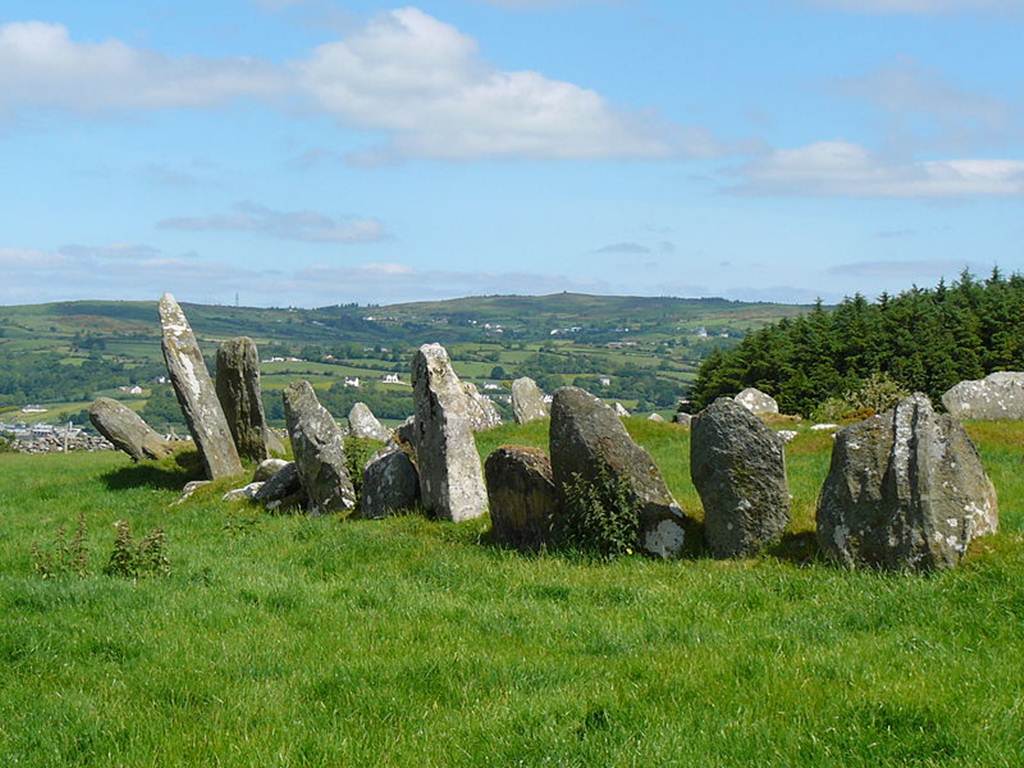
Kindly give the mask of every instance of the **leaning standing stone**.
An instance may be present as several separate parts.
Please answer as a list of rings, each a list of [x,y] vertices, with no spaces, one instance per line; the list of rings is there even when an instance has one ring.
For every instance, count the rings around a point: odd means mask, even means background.
[[[783,441],[746,407],[728,398],[720,398],[693,419],[691,426],[690,469],[692,480],[701,498],[704,511],[705,541],[716,557],[732,557],[752,554],[781,535],[789,521],[790,499],[786,476]]]
[[[332,416],[319,402],[311,385],[306,381],[298,381],[287,386],[283,392],[285,416],[301,485],[308,497],[310,513],[316,515],[338,512],[347,515],[356,507],[356,495],[347,470],[344,448],[344,435]]]
[[[489,455],[485,463],[485,473],[493,535],[499,541],[513,546],[530,549],[538,547],[548,539],[552,520],[557,508],[557,494],[553,479],[550,461],[542,450],[516,446],[503,446]]]
[[[378,454],[367,463],[364,471],[360,502],[360,516],[369,519],[383,518],[396,512],[414,509],[419,501],[419,479],[415,466],[406,453],[397,447],[391,446]]]
[[[544,394],[534,380],[528,377],[522,377],[515,380],[512,385],[511,392],[512,407],[515,420],[518,424],[524,424],[536,420],[547,418],[550,410],[544,400]]]
[[[632,440],[615,411],[590,393],[575,387],[563,387],[556,391],[551,408],[550,455],[555,485],[560,494],[575,474],[590,482],[597,481],[603,467],[613,478],[622,479],[627,483],[634,501],[640,508],[640,548],[649,554],[661,557],[674,557],[683,550],[685,518],[682,510],[669,491],[659,470],[647,452]]]
[[[162,348],[171,381],[208,477],[214,479],[242,474],[242,467],[232,435],[195,337],[183,312],[171,294],[165,293],[158,304],[162,328]]]
[[[973,539],[998,529],[998,511],[995,490],[984,471],[978,453],[958,421],[947,414],[935,414],[927,395],[917,393],[901,401],[894,409],[844,429],[836,435],[829,473],[820,496],[817,512],[818,542],[827,555],[848,567],[869,566],[893,569],[924,570],[950,568],[957,564]]]
[[[457,522],[481,516],[486,510],[486,496],[480,460],[474,439],[470,399],[453,369],[446,351],[440,344],[422,345],[414,357],[412,366],[415,412],[415,443],[422,499],[425,509],[439,517]]]
[[[255,462],[261,462],[270,455],[268,442],[273,437],[266,423],[262,398],[258,352],[253,339],[246,337],[239,337],[222,342],[217,354],[216,391],[240,456]]]
[[[148,426],[136,412],[119,402],[109,398],[97,398],[90,407],[89,412],[90,421],[97,430],[116,447],[126,453],[135,461],[146,459],[161,459],[171,454],[171,448],[163,438]]]

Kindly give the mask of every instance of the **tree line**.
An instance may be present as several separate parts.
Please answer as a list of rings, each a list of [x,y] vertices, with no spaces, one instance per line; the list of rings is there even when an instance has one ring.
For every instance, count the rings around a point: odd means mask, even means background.
[[[859,294],[847,298],[830,311],[818,301],[810,312],[793,319],[785,319],[750,334],[734,349],[713,351],[702,364],[690,396],[693,411],[703,408],[719,396],[733,395],[747,387],[755,387],[775,397],[784,412],[808,415],[825,400],[857,387],[874,374],[884,374],[909,391],[923,391],[937,402],[944,392],[959,381],[980,378],[996,370],[1024,370],[1024,276],[1017,274],[1006,277],[996,268],[986,280],[980,280],[965,270],[951,286],[942,281],[933,289],[912,288],[895,296],[884,293],[872,303]]]

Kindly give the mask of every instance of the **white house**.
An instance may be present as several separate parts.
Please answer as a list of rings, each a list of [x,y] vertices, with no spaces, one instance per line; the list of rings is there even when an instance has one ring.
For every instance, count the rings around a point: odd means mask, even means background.
[[[381,382],[387,384],[400,384],[401,382],[398,373],[387,373],[382,376]]]
[[[360,388],[361,384],[359,377],[346,377],[344,380],[344,386],[348,388]]]
[[[611,385],[611,381],[610,377],[600,377],[599,382],[602,387],[608,387]]]

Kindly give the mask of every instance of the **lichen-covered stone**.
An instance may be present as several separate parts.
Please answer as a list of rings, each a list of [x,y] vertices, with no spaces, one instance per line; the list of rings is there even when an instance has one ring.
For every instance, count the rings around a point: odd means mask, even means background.
[[[247,337],[237,337],[223,342],[217,351],[216,392],[240,457],[257,462],[262,461],[270,456],[272,447],[279,447],[279,442],[269,429],[266,422],[262,397],[258,350],[252,339]]]
[[[476,449],[471,412],[471,401],[452,367],[446,350],[439,344],[422,345],[414,357],[412,367],[415,409],[415,443],[422,502],[426,510],[441,518],[459,521],[478,517],[486,512],[486,496],[480,459]]]
[[[356,496],[347,468],[344,447],[344,435],[331,414],[320,404],[312,387],[307,381],[298,381],[287,386],[283,392],[285,416],[301,485],[308,498],[308,511],[314,515],[337,513],[348,516],[356,507]]]
[[[735,396],[734,400],[756,415],[779,414],[779,407],[775,399],[763,392],[755,388],[751,387],[744,390]]]
[[[491,453],[485,463],[485,474],[493,536],[498,542],[529,549],[538,547],[548,539],[551,528],[551,521],[557,510],[558,497],[553,479],[550,461],[545,453],[537,449],[517,446],[503,446]]]
[[[523,424],[533,421],[547,418],[549,414],[549,407],[545,401],[543,392],[532,378],[522,376],[514,381],[511,388],[511,399],[513,412],[516,423]]]
[[[782,440],[746,407],[728,398],[719,398],[694,418],[691,426],[690,465],[691,478],[702,500],[706,544],[716,557],[732,557],[752,554],[779,537],[789,522],[790,501]]]
[[[361,402],[357,402],[353,406],[348,416],[349,431],[352,436],[359,438],[386,441],[390,438],[391,431],[382,425],[367,405]]]
[[[208,478],[214,479],[239,475],[243,470],[233,437],[194,334],[181,308],[170,293],[165,293],[158,304],[162,331],[162,350],[172,384]]]
[[[942,402],[947,411],[956,418],[963,420],[1024,420],[1024,372],[996,372],[981,380],[963,381],[954,386],[942,396]]]
[[[868,566],[892,569],[925,570],[950,568],[957,564],[973,539],[998,529],[998,509],[994,487],[984,471],[976,449],[957,420],[947,414],[936,414],[926,395],[918,393],[901,401],[894,409],[844,429],[837,434],[828,475],[818,501],[817,520],[819,545],[828,556],[849,567]]]
[[[396,447],[392,446],[379,453],[368,462],[364,470],[360,502],[360,516],[369,519],[383,518],[396,512],[414,509],[418,504],[420,496],[419,479],[415,465],[404,451]]]
[[[280,469],[268,478],[256,492],[253,497],[255,501],[263,505],[270,511],[304,507],[307,502],[307,497],[302,488],[297,466],[294,462],[287,462]]]
[[[563,387],[556,391],[551,408],[550,457],[555,485],[560,494],[575,474],[590,482],[598,480],[603,467],[611,477],[625,480],[640,511],[640,548],[646,553],[660,557],[676,557],[683,549],[686,521],[681,508],[669,491],[659,470],[648,453],[631,439],[615,411],[590,393],[575,387]]]
[[[675,413],[673,420],[675,423],[683,426],[690,427],[692,423],[693,416],[691,414],[680,411]]]
[[[502,425],[502,421],[499,411],[492,401],[480,392],[472,382],[463,382],[462,387],[469,401],[468,411],[473,431],[482,431]]]
[[[243,487],[231,490],[225,493],[221,500],[227,502],[248,501],[254,500],[255,496],[265,483],[261,482],[252,482]]]
[[[170,445],[145,422],[136,412],[119,402],[109,398],[98,398],[91,405],[89,411],[90,421],[100,434],[116,447],[126,453],[135,461],[146,459],[163,459],[172,452]]]

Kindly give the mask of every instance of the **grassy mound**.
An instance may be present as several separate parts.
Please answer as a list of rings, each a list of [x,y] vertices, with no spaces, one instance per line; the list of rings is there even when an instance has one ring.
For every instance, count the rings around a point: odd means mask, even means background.
[[[195,467],[172,462],[133,466],[116,454],[0,457],[0,764],[23,766],[617,765],[1012,766],[1024,752],[1021,692],[1024,688],[1024,426],[981,423],[970,427],[1000,495],[1003,531],[975,545],[961,570],[923,577],[841,571],[813,558],[813,508],[832,446],[829,435],[802,432],[787,449],[795,519],[781,549],[753,560],[721,561],[699,558],[663,564],[634,556],[604,565],[551,556],[524,556],[484,544],[487,520],[452,525],[409,516],[374,522],[276,517],[218,501],[222,488],[202,490],[185,505],[169,507]],[[133,580],[103,574],[120,519],[139,532],[163,528],[171,573]],[[678,427],[634,419],[628,429],[652,453],[684,508],[699,517],[699,500],[688,479],[688,433]],[[50,542],[58,525],[73,531],[82,512],[89,574],[43,579],[33,573],[32,542]],[[482,454],[505,442],[545,446],[546,424],[501,427],[478,437]]]

